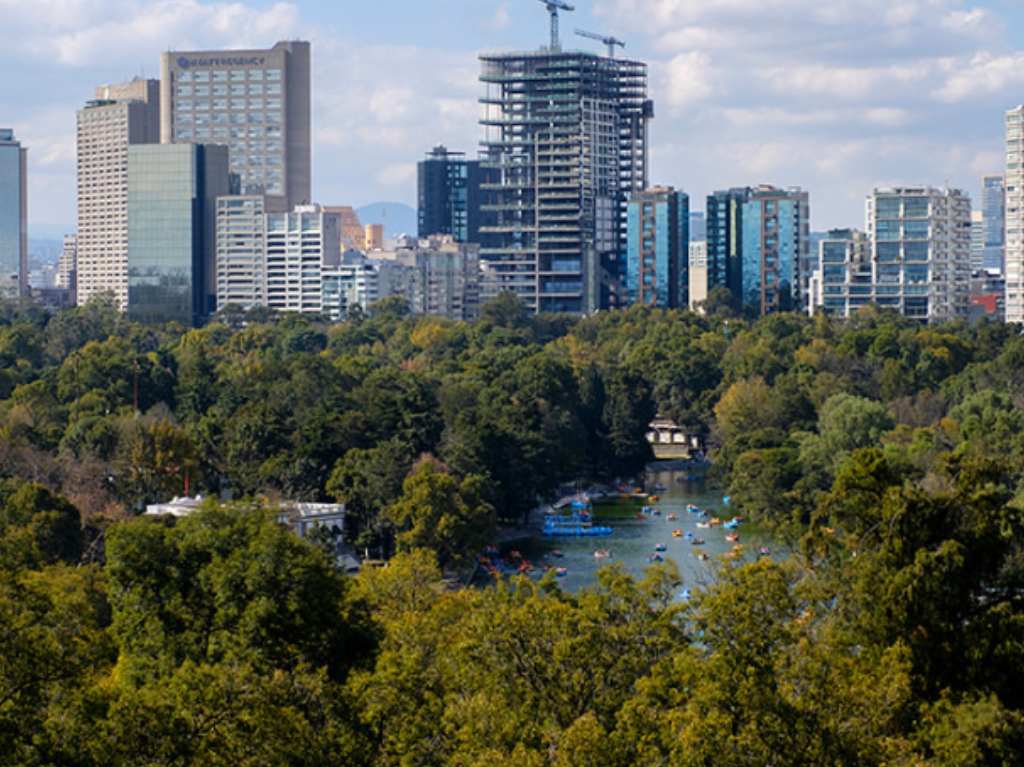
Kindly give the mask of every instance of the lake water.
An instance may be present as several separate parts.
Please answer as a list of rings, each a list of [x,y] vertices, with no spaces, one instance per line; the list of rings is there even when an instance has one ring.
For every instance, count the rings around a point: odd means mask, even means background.
[[[595,584],[597,571],[607,564],[618,563],[634,576],[641,577],[651,564],[649,559],[658,544],[667,546],[664,558],[675,562],[684,580],[684,587],[693,590],[711,582],[716,563],[736,545],[726,540],[729,531],[720,526],[708,529],[698,528],[699,515],[687,513],[687,505],[692,504],[725,521],[735,516],[723,503],[722,494],[710,489],[705,482],[682,482],[683,472],[664,470],[655,469],[647,474],[647,487],[664,486],[665,491],[654,491],[660,498],[654,505],[661,513],[660,517],[620,519],[597,518],[594,523],[614,528],[612,536],[593,538],[544,538],[533,560],[568,569],[567,575],[558,581],[569,592]],[[743,549],[742,559],[755,560],[761,547],[774,548],[771,539],[747,524],[737,529]],[[698,547],[685,538],[673,538],[672,531],[680,529],[706,541],[705,545]],[[599,549],[607,549],[611,555],[609,559],[596,559],[593,552]],[[553,558],[549,553],[556,548],[562,552],[562,558]],[[701,561],[696,555],[702,551],[708,555],[708,561]],[[670,522],[666,516],[673,512],[678,518]]]

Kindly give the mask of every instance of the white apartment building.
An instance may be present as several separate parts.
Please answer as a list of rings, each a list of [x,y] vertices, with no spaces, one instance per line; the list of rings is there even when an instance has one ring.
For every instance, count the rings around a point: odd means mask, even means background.
[[[265,198],[261,195],[233,195],[218,197],[216,213],[216,297],[218,310],[231,304],[246,309],[265,305],[266,276],[264,271],[265,257]]]
[[[479,316],[481,291],[479,245],[458,243],[449,235],[435,235],[418,241],[410,238],[400,243],[394,254],[395,262],[409,269],[406,297],[412,313],[445,317],[454,320],[472,320]]]
[[[1006,113],[1006,163],[1005,186],[1006,193],[1005,234],[1006,322],[1024,323],[1024,106],[1019,106]]]
[[[340,215],[325,212],[320,205],[302,205],[287,213],[269,213],[264,216],[266,306],[279,311],[303,313],[319,313],[323,312],[322,289],[324,272],[340,265]]]
[[[89,102],[77,115],[77,304],[82,305],[96,294],[111,293],[122,311],[127,308],[128,296],[127,262],[128,230],[127,226],[128,148],[130,144],[156,143],[159,137],[155,134],[159,104],[149,100],[153,90],[152,81],[139,80],[122,86],[104,86],[119,99],[99,99]]]
[[[849,317],[861,307],[869,304],[894,310],[908,317],[929,322],[936,322],[966,317],[969,309],[971,266],[971,200],[962,190],[925,187],[901,187],[875,190],[866,200],[867,236],[853,230],[836,230],[820,243],[817,269],[814,273],[809,308],[811,315],[821,310],[833,316]]]

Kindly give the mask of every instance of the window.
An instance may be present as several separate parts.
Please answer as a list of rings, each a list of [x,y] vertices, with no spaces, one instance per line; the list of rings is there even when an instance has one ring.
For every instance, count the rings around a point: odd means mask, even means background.
[[[216,84],[212,86],[212,94],[215,96],[226,96],[228,93],[228,86],[225,84]]]
[[[266,87],[266,93],[269,95],[281,95],[282,92],[280,83],[268,83]]]
[[[212,102],[212,106],[214,110],[228,110],[228,103],[227,99],[214,99]]]
[[[193,90],[192,86],[188,85],[178,85],[176,89],[176,95],[179,97],[187,97],[193,95]]]
[[[177,103],[178,110],[183,111],[191,111],[193,108],[193,102],[190,100],[182,100]]]
[[[876,201],[876,216],[879,218],[895,218],[900,216],[900,199],[897,197],[879,197]]]
[[[918,221],[904,221],[904,238],[910,240],[927,240],[929,236],[929,220],[920,220]]]
[[[210,106],[210,102],[207,100],[195,100],[195,110],[209,110]]]
[[[282,78],[282,71],[279,69],[272,69],[266,71],[266,79],[269,81],[280,81]]]
[[[904,216],[907,218],[927,218],[929,211],[929,199],[926,197],[906,197],[904,203]]]
[[[216,83],[221,83],[226,82],[228,78],[228,73],[224,70],[215,70],[212,74],[212,81]]]
[[[246,89],[244,84],[233,83],[230,87],[230,92],[232,96],[244,96],[246,93]]]
[[[904,250],[905,260],[909,262],[928,262],[930,249],[928,242],[907,242],[904,246]]]
[[[281,98],[268,98],[266,101],[266,108],[270,110],[279,110],[282,105]]]
[[[196,85],[195,88],[195,96],[210,96],[210,87],[207,85]]]
[[[263,110],[263,101],[260,99],[249,99],[249,110]]]
[[[182,71],[177,74],[176,77],[177,82],[186,83],[191,83],[193,80],[192,73],[189,71]]]
[[[210,75],[209,71],[197,71],[194,75],[194,81],[197,83],[208,83],[210,79]]]
[[[877,241],[897,241],[900,237],[900,233],[899,222],[894,220],[881,220],[876,223],[876,237]]]
[[[262,83],[250,83],[248,87],[248,91],[249,95],[262,96],[264,92],[264,88]]]
[[[232,83],[244,82],[246,78],[246,74],[245,70],[230,70],[230,79]]]

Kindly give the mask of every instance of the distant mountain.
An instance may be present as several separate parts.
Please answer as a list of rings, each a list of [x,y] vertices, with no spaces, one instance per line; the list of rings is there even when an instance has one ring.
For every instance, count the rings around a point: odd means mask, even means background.
[[[394,202],[377,202],[357,209],[358,217],[363,224],[384,224],[384,238],[390,238],[404,234],[416,236],[418,225],[417,210],[405,204]]]

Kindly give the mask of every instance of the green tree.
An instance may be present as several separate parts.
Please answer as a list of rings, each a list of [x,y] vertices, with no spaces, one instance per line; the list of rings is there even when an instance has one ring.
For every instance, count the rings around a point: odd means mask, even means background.
[[[398,531],[397,542],[401,550],[428,549],[435,553],[441,567],[462,565],[473,558],[493,537],[495,525],[494,510],[483,499],[483,479],[472,475],[459,479],[434,459],[427,458],[420,461],[403,483],[402,495],[385,513]]]

